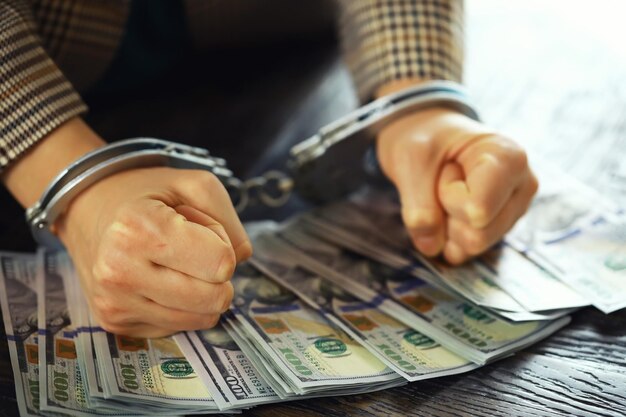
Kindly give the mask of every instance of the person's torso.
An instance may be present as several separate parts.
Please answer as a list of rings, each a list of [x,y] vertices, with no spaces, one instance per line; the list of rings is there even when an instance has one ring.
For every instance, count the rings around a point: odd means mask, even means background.
[[[32,6],[36,29],[47,52],[79,92],[85,92],[105,76],[109,70],[124,74],[126,83],[148,79],[165,70],[185,51],[259,45],[288,38],[302,38],[315,36],[332,28],[334,8],[332,0],[316,0],[312,2],[299,2],[291,0],[187,0],[175,1],[135,0],[131,2],[123,0],[79,0],[69,3],[56,0],[32,0]]]

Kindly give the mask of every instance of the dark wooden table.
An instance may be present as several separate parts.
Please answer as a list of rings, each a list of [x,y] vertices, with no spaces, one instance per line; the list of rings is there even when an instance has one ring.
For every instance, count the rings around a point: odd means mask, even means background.
[[[625,10],[619,1],[598,0],[585,4],[563,0],[549,2],[481,0],[467,2],[467,83],[486,120],[565,170],[626,205],[626,29],[621,20]],[[323,124],[356,106],[347,74],[332,48],[320,47],[302,51],[287,47],[270,56],[258,53],[254,60],[257,76],[251,77],[239,70],[199,67],[215,81],[205,86],[177,81],[175,88],[145,89],[120,104],[101,100],[90,117],[91,124],[110,140],[144,134],[206,144],[207,137],[214,154],[227,156],[236,172],[255,173],[279,162],[284,155],[285,145],[306,137]],[[554,335],[516,355],[467,374],[419,382],[373,394],[299,401],[255,408],[244,414],[254,416],[435,415],[534,416],[561,415],[626,416],[626,310],[607,316],[590,307],[575,314],[571,324]],[[1,195],[0,248],[25,250],[32,247],[18,207]],[[6,343],[0,343],[0,416],[16,416],[15,394]],[[248,217],[282,216],[300,206],[296,203],[279,213],[257,212]],[[236,63],[243,52],[223,52],[224,56]],[[235,148],[232,144],[240,138],[247,145]]]

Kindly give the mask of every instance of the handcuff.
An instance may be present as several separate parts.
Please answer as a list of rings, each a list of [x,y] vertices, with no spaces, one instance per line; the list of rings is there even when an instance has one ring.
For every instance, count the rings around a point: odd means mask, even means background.
[[[478,115],[468,100],[465,90],[458,84],[446,81],[431,81],[378,99],[321,128],[318,133],[292,147],[286,164],[288,174],[280,171],[269,171],[260,176],[242,182],[228,169],[225,160],[211,155],[208,150],[154,138],[137,138],[118,141],[88,153],[67,167],[53,180],[37,202],[26,210],[26,218],[36,242],[44,246],[59,247],[60,243],[50,228],[77,195],[99,180],[124,170],[159,166],[189,169],[204,169],[216,175],[228,190],[236,210],[240,212],[257,201],[273,208],[285,204],[293,191],[305,199],[318,203],[335,200],[354,190],[366,181],[368,174],[364,159],[382,128],[409,113],[433,107],[448,107],[478,121]]]

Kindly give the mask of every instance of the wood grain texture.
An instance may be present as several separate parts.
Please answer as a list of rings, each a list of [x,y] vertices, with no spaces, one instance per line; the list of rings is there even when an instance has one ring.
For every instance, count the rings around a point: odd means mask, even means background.
[[[620,20],[626,11],[621,1],[597,0],[593,2],[521,0],[471,0],[467,2],[467,85],[482,111],[483,119],[566,171],[626,205],[626,46],[626,28]],[[395,415],[442,416],[540,416],[563,415],[592,416],[626,416],[626,310],[608,316],[589,307],[574,314],[572,323],[552,336],[518,354],[467,374],[419,382],[372,394],[298,401],[255,408],[243,414],[252,416],[382,416]],[[177,100],[173,91],[129,99],[124,105],[98,108],[91,122],[111,139],[146,133],[177,140],[187,138],[196,143],[210,135],[218,155],[228,157],[237,172],[258,172],[275,165],[284,155],[286,145],[308,136],[318,128],[356,105],[347,74],[338,61],[336,51],[315,50],[278,53],[284,60],[278,65],[262,62],[257,78],[240,82],[241,72],[221,70],[220,82],[185,90]],[[0,416],[16,415],[15,394],[5,341],[0,344]],[[1,240],[3,249],[26,247],[28,242],[3,235]],[[14,208],[15,220],[5,224],[14,233],[22,218]],[[272,215],[280,217],[299,206],[297,201],[285,211]],[[233,150],[233,143],[240,141],[248,146]],[[268,212],[259,211],[253,217],[267,216]],[[262,162],[251,162],[261,156]]]
[[[249,415],[260,416],[272,416],[315,415],[322,412],[328,416],[338,416],[352,413],[367,416],[394,415],[425,415],[522,416],[573,415],[616,416],[626,414],[626,395],[623,389],[626,383],[624,375],[599,371],[593,368],[536,354],[523,353],[467,374],[413,383],[403,387],[372,394],[330,399],[317,399],[256,408],[250,411]]]

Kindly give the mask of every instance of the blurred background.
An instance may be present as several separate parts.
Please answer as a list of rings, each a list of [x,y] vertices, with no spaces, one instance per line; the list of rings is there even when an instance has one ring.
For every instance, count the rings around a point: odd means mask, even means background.
[[[574,176],[592,185],[599,191],[626,203],[626,161],[620,158],[626,149],[626,27],[622,18],[626,15],[626,2],[615,0],[581,1],[554,0],[550,1],[528,0],[521,1],[467,0],[466,5],[466,83],[482,114],[484,120]],[[580,148],[588,147],[594,141],[593,152],[585,152],[582,160]]]

